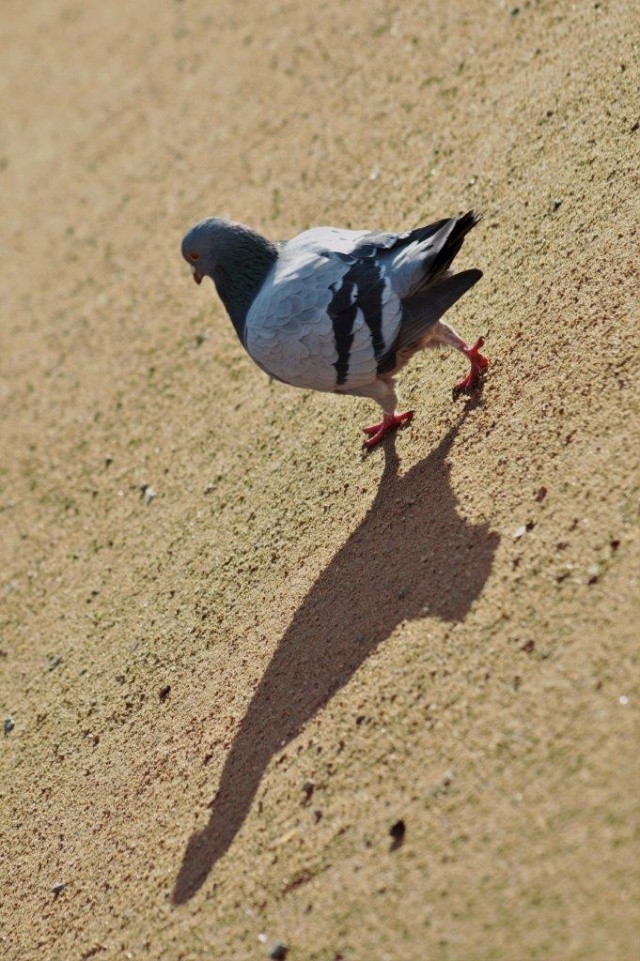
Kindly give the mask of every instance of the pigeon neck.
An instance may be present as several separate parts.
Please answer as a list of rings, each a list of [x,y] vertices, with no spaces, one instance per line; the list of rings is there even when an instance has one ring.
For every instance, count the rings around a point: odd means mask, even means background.
[[[277,246],[254,231],[243,230],[232,235],[231,241],[225,246],[225,257],[218,259],[213,276],[217,291],[242,342],[244,343],[246,318],[249,310],[269,271],[277,258]]]

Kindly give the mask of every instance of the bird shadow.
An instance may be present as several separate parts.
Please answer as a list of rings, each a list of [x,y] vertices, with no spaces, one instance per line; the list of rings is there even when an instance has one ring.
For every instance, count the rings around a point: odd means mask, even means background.
[[[227,756],[207,826],[189,839],[171,898],[175,905],[186,903],[200,888],[215,864],[228,850],[247,815],[263,775],[272,757],[288,743],[349,679],[375,649],[402,620],[434,617],[446,622],[463,621],[489,576],[500,537],[484,523],[473,523],[458,514],[447,458],[462,422],[462,417],[428,456],[400,477],[400,462],[393,438],[384,443],[385,466],[376,496],[366,516],[312,586],[284,634],[254,694]]]

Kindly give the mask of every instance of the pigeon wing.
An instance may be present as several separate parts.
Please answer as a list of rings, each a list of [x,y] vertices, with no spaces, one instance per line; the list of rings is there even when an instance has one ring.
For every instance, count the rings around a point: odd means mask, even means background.
[[[362,238],[373,236],[362,232],[316,227],[280,247],[279,257],[248,313],[245,344],[249,353],[264,371],[292,385],[319,390],[349,390],[372,382],[377,374],[378,360],[395,340],[400,326],[401,306],[385,268],[376,255],[377,247],[371,242],[362,245]],[[385,235],[392,246],[397,235]]]

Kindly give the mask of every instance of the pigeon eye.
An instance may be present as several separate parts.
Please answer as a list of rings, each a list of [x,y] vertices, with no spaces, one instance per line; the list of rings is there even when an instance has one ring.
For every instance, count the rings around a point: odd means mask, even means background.
[[[200,259],[200,255],[197,253],[193,251],[189,253],[189,259],[195,262],[196,262]]]

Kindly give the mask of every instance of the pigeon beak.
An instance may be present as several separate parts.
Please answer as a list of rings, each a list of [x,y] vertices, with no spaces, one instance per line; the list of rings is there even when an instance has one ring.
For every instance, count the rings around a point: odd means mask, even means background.
[[[192,267],[193,277],[194,281],[198,284],[202,283],[203,275],[199,273],[198,273],[196,269]]]

